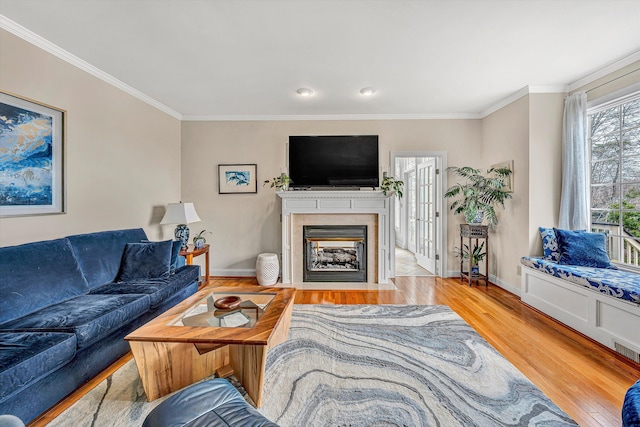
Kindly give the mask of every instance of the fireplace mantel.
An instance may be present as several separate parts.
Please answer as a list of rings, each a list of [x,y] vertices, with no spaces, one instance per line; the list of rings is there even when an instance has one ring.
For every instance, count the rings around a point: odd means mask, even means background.
[[[281,280],[283,284],[294,283],[294,278],[298,276],[294,271],[295,264],[292,257],[299,254],[292,254],[292,247],[297,246],[293,239],[297,232],[294,228],[294,215],[328,215],[331,220],[329,225],[333,224],[338,225],[348,223],[346,215],[359,215],[366,214],[375,215],[376,221],[376,245],[375,250],[376,280],[369,280],[377,283],[386,284],[394,275],[394,251],[395,239],[393,213],[394,192],[390,192],[385,195],[380,191],[281,191],[276,193],[282,200],[282,271]]]

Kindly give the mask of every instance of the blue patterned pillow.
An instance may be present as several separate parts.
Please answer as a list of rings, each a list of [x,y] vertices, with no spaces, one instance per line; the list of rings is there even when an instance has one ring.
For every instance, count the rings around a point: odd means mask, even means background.
[[[558,262],[560,259],[560,253],[558,247],[558,243],[554,229],[552,228],[539,227],[539,231],[542,239],[542,243],[544,256],[545,259],[554,262]]]
[[[559,264],[601,268],[606,268],[617,269],[611,263],[607,254],[606,245],[606,236],[602,233],[596,233],[558,229],[554,229],[557,238],[560,255]]]

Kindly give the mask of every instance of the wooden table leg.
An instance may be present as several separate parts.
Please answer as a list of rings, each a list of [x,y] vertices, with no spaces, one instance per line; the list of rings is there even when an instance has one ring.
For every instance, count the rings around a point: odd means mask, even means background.
[[[204,279],[205,284],[208,284],[209,283],[210,271],[210,254],[208,249],[206,253],[205,252],[206,265],[205,269],[206,273],[205,280]]]

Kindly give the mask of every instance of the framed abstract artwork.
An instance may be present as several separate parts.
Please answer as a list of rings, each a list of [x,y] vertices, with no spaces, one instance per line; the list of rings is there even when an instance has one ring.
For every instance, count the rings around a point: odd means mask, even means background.
[[[513,193],[514,173],[514,160],[502,162],[490,166],[490,168],[497,169],[508,169],[512,171],[511,175],[506,179],[504,190],[508,193]]]
[[[219,180],[218,178],[219,188],[219,194],[255,193],[257,193],[257,164],[219,164],[218,167]]]
[[[61,214],[65,212],[64,165],[64,127],[65,111],[8,93],[0,91],[0,217],[32,215]]]

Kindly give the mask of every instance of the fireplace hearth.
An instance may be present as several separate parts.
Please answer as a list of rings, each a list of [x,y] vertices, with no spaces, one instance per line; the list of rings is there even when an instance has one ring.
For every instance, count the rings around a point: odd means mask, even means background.
[[[311,225],[303,227],[303,278],[305,282],[367,282],[367,225]]]

